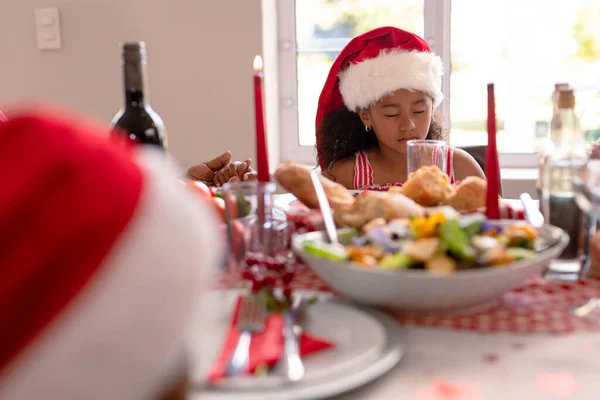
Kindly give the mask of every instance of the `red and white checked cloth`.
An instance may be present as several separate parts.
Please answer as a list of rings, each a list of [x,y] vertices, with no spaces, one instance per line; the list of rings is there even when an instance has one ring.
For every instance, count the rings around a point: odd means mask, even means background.
[[[485,333],[501,332],[530,333],[538,332],[562,334],[578,331],[600,331],[600,324],[573,317],[569,311],[570,307],[594,297],[600,297],[600,280],[591,279],[584,282],[570,282],[546,280],[539,277],[524,282],[521,286],[499,298],[494,305],[484,311],[466,314],[454,314],[450,316],[408,317],[396,315],[398,322],[404,325],[475,331]],[[292,288],[336,293],[305,265],[299,265],[295,278],[291,284]],[[215,287],[221,289],[233,287],[240,281],[233,274],[222,271],[216,275]]]
[[[296,201],[290,205],[290,209],[286,213],[287,220],[292,223],[294,232],[297,233],[304,233],[314,231],[325,230],[324,223],[320,210],[313,210],[309,209],[300,202]],[[510,200],[500,199],[500,219],[524,220],[524,211],[522,207],[516,207]],[[477,212],[485,213],[485,208],[477,210]]]

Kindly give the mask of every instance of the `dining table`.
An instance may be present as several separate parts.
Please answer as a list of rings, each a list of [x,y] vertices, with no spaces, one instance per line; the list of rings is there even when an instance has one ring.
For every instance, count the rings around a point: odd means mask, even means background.
[[[358,388],[329,398],[336,399],[491,400],[520,399],[573,399],[592,400],[600,397],[600,322],[578,318],[571,313],[572,307],[592,297],[600,297],[600,280],[590,279],[580,280],[578,276],[579,263],[575,261],[553,261],[543,276],[532,277],[520,287],[505,295],[491,308],[463,314],[436,316],[406,316],[389,313],[397,320],[404,343],[404,353],[399,363],[382,376]],[[331,290],[306,266],[302,266],[292,286],[297,289],[320,291]],[[226,272],[218,271],[215,276],[215,289],[222,290],[236,286]]]

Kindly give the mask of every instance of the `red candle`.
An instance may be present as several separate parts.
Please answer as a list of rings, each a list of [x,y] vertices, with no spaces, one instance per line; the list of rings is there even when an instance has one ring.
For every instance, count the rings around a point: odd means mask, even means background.
[[[262,182],[267,182],[270,180],[268,159],[268,150],[267,139],[265,129],[265,122],[263,108],[263,75],[262,71],[263,65],[262,59],[258,54],[254,60],[254,86],[255,108],[256,142],[256,161],[258,180]]]
[[[499,196],[500,178],[498,157],[496,141],[496,137],[497,129],[496,125],[495,104],[494,85],[492,83],[487,85],[487,126],[488,144],[486,149],[485,170],[487,181],[486,204],[486,215],[488,219],[499,219]]]

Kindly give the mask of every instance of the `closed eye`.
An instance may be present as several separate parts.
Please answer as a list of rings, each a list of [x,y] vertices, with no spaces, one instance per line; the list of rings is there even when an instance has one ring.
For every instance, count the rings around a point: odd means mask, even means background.
[[[414,114],[421,114],[425,113],[426,110],[423,110],[419,111],[414,111]]]
[[[389,114],[384,114],[385,117],[389,118],[393,118],[398,116],[400,114],[387,115]]]

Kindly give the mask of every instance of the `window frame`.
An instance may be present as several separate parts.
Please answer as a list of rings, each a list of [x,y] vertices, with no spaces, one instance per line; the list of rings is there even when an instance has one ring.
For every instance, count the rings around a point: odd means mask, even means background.
[[[277,9],[278,43],[277,59],[279,98],[278,98],[280,150],[281,160],[289,160],[308,165],[316,165],[316,149],[312,146],[301,146],[299,142],[298,107],[297,66],[297,56],[295,2],[303,0],[278,0]],[[433,51],[441,57],[445,71],[451,71],[450,49],[451,39],[451,0],[424,0],[424,38],[428,43]],[[537,168],[537,159],[535,153],[511,153],[501,152],[498,157],[502,168]],[[451,99],[450,74],[446,73],[442,80],[442,91],[445,97],[438,109],[450,127],[450,103]]]

